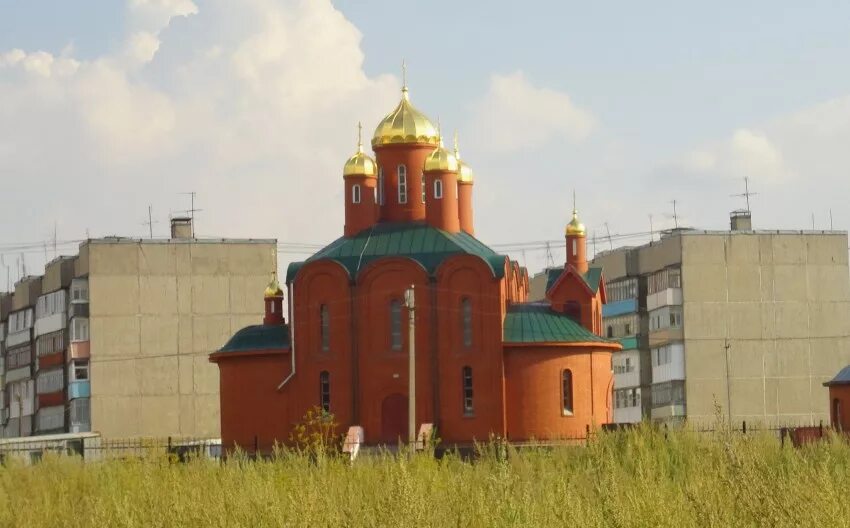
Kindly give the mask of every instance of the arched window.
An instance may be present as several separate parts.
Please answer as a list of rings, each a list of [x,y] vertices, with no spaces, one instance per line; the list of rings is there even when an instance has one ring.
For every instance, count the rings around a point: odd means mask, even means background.
[[[474,413],[473,398],[473,389],[472,368],[468,366],[464,366],[462,369],[462,379],[463,401],[463,413],[466,415],[470,415]]]
[[[384,204],[384,177],[383,168],[379,167],[378,171],[377,192],[377,198],[379,206]]]
[[[561,381],[562,387],[562,411],[565,416],[573,414],[573,392],[572,375],[570,370],[566,369],[562,371]]]
[[[326,412],[330,412],[330,388],[329,371],[322,371],[319,376],[320,392],[320,405],[322,409]]]
[[[463,345],[468,348],[472,346],[472,310],[471,301],[468,297],[461,300],[461,317],[462,333]]]
[[[610,324],[607,328],[607,336],[608,338],[612,338],[613,336],[613,328]]]
[[[426,180],[423,173],[422,175],[421,173],[421,202],[424,203],[426,202]]]
[[[441,179],[435,179],[434,182],[434,195],[435,199],[441,199],[443,194],[443,187]]]
[[[359,184],[354,184],[352,187],[352,203],[357,204],[361,203],[361,189]]]
[[[577,256],[577,240],[574,238],[573,237],[572,244],[572,254],[573,256]]]
[[[329,316],[327,304],[322,304],[320,307],[320,337],[321,349],[324,353],[329,350],[330,339],[329,332]]]
[[[407,204],[407,173],[405,165],[399,165],[397,169],[398,175],[398,204]]]
[[[402,329],[401,302],[398,300],[392,300],[390,303],[390,337],[391,349],[394,351],[400,351],[402,348]]]

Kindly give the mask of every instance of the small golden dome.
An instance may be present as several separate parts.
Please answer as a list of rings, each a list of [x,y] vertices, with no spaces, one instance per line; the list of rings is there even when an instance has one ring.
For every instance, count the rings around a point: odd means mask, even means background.
[[[439,145],[426,159],[424,165],[424,171],[439,171],[458,172],[458,162],[456,157],[446,149],[443,145],[442,139],[439,140]]]
[[[474,174],[471,168],[467,164],[462,161],[459,153],[457,133],[455,133],[454,142],[454,155],[458,163],[458,182],[463,183],[473,183],[474,179]]]
[[[437,130],[429,119],[409,102],[408,90],[406,84],[402,89],[402,98],[397,107],[378,124],[372,139],[372,147],[393,144],[411,144],[420,143],[437,145],[439,141]]]
[[[357,152],[346,161],[343,170],[343,177],[354,176],[361,176],[376,177],[377,171],[377,167],[374,159],[364,153],[361,139],[362,127],[358,122],[358,139]]]
[[[281,297],[283,296],[283,292],[277,278],[276,272],[273,272],[272,279],[266,288],[264,292],[264,298]]]
[[[584,224],[579,221],[577,210],[573,209],[573,215],[572,219],[567,225],[565,231],[566,235],[568,236],[572,235],[577,236],[586,236],[586,230]]]

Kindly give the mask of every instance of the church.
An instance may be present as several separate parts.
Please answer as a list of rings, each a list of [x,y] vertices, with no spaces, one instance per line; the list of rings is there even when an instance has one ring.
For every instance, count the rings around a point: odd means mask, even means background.
[[[601,306],[607,300],[601,267],[589,267],[586,256],[586,232],[575,209],[565,231],[566,251],[563,269],[550,270],[545,303],[527,303],[528,273],[518,264],[476,239],[473,212],[474,173],[456,149],[448,151],[435,125],[412,104],[405,84],[398,105],[378,124],[371,141],[374,157],[365,153],[361,141],[342,169],[345,217],[343,235],[304,261],[289,265],[283,289],[275,277],[264,292],[265,316],[262,323],[241,329],[209,359],[220,367],[221,438],[226,449],[239,446],[267,451],[276,443],[287,443],[293,427],[314,406],[333,414],[341,436],[349,427],[360,426],[365,444],[394,444],[409,437],[409,399],[412,395],[416,431],[423,424],[431,424],[444,445],[463,445],[497,436],[514,442],[576,438],[612,420],[612,355],[621,345],[601,337]],[[406,303],[405,291],[414,291],[413,318]],[[283,302],[288,302],[289,322],[283,318]],[[415,361],[409,364],[412,337]]]

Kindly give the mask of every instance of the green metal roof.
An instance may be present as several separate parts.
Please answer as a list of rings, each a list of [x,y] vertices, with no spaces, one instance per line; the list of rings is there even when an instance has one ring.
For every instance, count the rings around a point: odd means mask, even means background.
[[[232,352],[255,351],[288,348],[290,347],[290,335],[288,325],[253,325],[241,329],[233,335],[230,339],[218,352]]]
[[[598,291],[601,281],[603,268],[600,266],[589,267],[587,272],[582,277],[585,282],[594,294]],[[546,268],[547,280],[546,292],[549,291],[564,271],[564,267]]]
[[[380,223],[351,237],[342,237],[333,242],[303,262],[291,263],[288,269],[286,280],[288,284],[294,279],[298,271],[305,263],[325,259],[337,261],[345,267],[351,277],[355,277],[357,273],[371,262],[380,258],[397,256],[410,258],[418,262],[429,273],[433,274],[441,263],[450,256],[460,254],[468,254],[477,256],[484,260],[492,270],[495,277],[500,278],[504,275],[504,256],[497,253],[471,235],[465,232],[449,233],[421,223]]]
[[[547,303],[526,303],[509,305],[504,324],[503,342],[508,343],[592,342],[611,343],[615,342],[601,337],[591,332],[567,315],[554,311]]]

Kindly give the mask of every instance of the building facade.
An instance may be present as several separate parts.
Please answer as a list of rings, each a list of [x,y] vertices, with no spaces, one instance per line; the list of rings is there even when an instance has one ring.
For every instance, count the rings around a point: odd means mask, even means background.
[[[620,346],[601,336],[601,308],[606,296],[601,268],[587,266],[585,232],[576,214],[567,229],[567,264],[548,289],[546,302],[527,303],[528,278],[524,268],[475,239],[472,209],[473,178],[471,169],[445,148],[432,122],[411,105],[405,86],[400,104],[378,125],[372,140],[375,159],[365,154],[361,144],[343,167],[345,220],[343,236],[303,262],[291,264],[285,277],[291,322],[287,325],[281,316],[284,293],[274,280],[266,291],[264,324],[243,328],[210,358],[220,369],[223,444],[268,450],[276,442],[287,442],[293,426],[314,406],[333,414],[342,431],[348,426],[361,426],[367,443],[395,443],[410,436],[408,406],[414,406],[415,424],[434,424],[442,441],[456,445],[496,435],[516,441],[581,437],[587,428],[611,421],[611,353]],[[415,348],[415,375],[409,376],[410,348]],[[414,291],[414,310],[406,302],[406,290]]]
[[[655,420],[705,422],[714,421],[716,405],[734,421],[810,425],[829,418],[828,397],[822,385],[836,370],[850,361],[850,290],[846,233],[817,231],[752,231],[748,212],[733,212],[733,229],[725,232],[682,229],[663,234],[662,239],[640,247],[621,248],[598,255],[593,262],[604,265],[609,279],[609,298],[617,299],[603,308],[605,334],[621,341],[624,351],[614,354],[615,386],[615,416],[618,422],[633,422],[645,418]]]
[[[168,436],[219,437],[218,380],[216,368],[207,362],[208,350],[263,313],[251,294],[266,283],[268,272],[276,266],[276,242],[272,240],[194,239],[185,220],[177,219],[173,226],[171,240],[144,240],[113,237],[83,241],[78,256],[58,258],[48,264],[42,277],[24,279],[17,284],[3,321],[4,383],[0,427],[4,437],[71,432],[95,431],[105,437]]]

